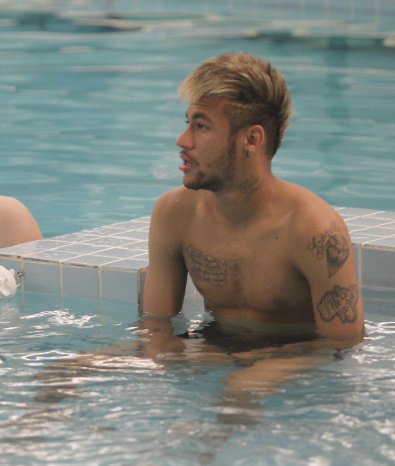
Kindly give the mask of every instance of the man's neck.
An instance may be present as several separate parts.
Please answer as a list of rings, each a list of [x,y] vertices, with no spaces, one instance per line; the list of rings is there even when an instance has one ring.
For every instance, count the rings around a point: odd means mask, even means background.
[[[278,179],[270,172],[263,176],[252,176],[248,177],[242,182],[231,188],[214,194],[217,201],[217,209],[219,214],[227,221],[235,225],[246,225],[252,222],[257,218],[261,218],[266,215],[270,215],[275,197],[275,193]]]

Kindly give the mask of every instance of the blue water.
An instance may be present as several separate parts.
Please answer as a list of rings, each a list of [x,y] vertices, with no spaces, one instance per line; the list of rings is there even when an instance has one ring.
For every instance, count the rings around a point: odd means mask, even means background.
[[[203,59],[227,50],[238,51],[245,50],[269,59],[285,74],[294,97],[295,112],[281,151],[275,156],[274,169],[277,175],[308,187],[333,204],[377,209],[394,210],[395,186],[394,141],[395,49],[390,34],[395,24],[394,4],[388,1],[359,3],[304,1],[259,2],[252,0],[241,2],[226,1],[197,3],[188,1],[108,2],[59,1],[48,4],[29,2],[4,2],[0,12],[0,100],[2,104],[2,117],[0,121],[1,193],[20,198],[33,212],[45,236],[56,235],[149,214],[158,195],[180,183],[178,150],[174,141],[184,126],[185,106],[178,101],[177,88],[181,80]],[[125,23],[108,22],[102,12],[113,8]]]
[[[395,292],[364,290],[368,339],[351,350],[328,354],[318,366],[302,371],[292,380],[282,384],[277,393],[260,396],[253,392],[227,394],[223,389],[228,374],[240,367],[235,363],[191,362],[193,350],[185,361],[157,365],[147,358],[133,356],[133,350],[121,357],[97,360],[94,368],[88,365],[52,367],[58,361],[65,362],[81,351],[92,352],[98,347],[105,348],[112,344],[133,345],[139,337],[136,325],[137,313],[124,304],[113,301],[98,302],[90,299],[61,298],[43,294],[28,293],[0,302],[0,464],[153,465],[290,465],[390,465],[395,461],[394,440],[395,431],[394,412],[393,342],[395,329],[393,319]]]
[[[156,196],[181,182],[175,138],[183,128],[185,108],[176,97],[178,83],[203,59],[226,50],[246,50],[270,59],[286,76],[294,98],[295,113],[280,153],[275,156],[274,169],[278,175],[308,187],[335,205],[394,210],[394,50],[392,41],[382,39],[395,28],[393,1],[357,2],[305,0],[192,2],[188,1],[54,1],[50,3],[3,1],[0,10],[0,99],[3,111],[0,121],[1,193],[18,197],[31,209],[46,237],[149,214]],[[320,366],[299,373],[295,379],[282,385],[276,394],[260,396],[253,392],[230,398],[223,389],[227,375],[238,369],[237,364],[189,363],[157,364],[131,351],[127,357],[96,361],[95,367],[50,367],[58,362],[114,344],[135,345],[139,337],[136,325],[137,311],[121,303],[26,293],[0,303],[0,463],[7,464],[270,465],[385,465],[394,463],[393,313],[395,294],[363,290],[369,338],[349,351],[329,355]],[[131,24],[103,22],[91,17],[110,6]]]

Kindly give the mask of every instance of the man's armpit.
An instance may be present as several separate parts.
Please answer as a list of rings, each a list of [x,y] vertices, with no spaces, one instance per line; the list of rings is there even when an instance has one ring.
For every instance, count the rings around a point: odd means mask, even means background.
[[[359,292],[356,284],[347,288],[343,288],[337,285],[333,286],[332,290],[325,293],[321,298],[318,304],[317,309],[321,319],[325,322],[329,322],[338,317],[342,323],[352,323],[356,321],[357,317],[357,304],[359,297]]]

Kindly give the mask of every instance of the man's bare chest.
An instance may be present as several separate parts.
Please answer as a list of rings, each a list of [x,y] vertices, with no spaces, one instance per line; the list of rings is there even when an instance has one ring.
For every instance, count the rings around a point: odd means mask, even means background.
[[[210,233],[204,235],[191,235],[188,242],[185,242],[183,250],[186,266],[196,287],[209,305],[214,308],[233,308],[252,309],[257,311],[270,312],[282,307],[289,308],[291,303],[305,302],[309,297],[308,287],[304,279],[293,266],[286,245],[282,243],[280,235],[267,235],[252,237],[247,234],[243,240],[229,237],[222,239]]]

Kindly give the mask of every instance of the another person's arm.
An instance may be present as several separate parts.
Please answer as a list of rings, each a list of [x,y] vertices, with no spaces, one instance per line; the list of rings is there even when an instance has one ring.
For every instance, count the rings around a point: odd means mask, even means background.
[[[0,196],[0,246],[1,248],[15,245],[21,243],[42,239],[42,235],[38,226],[34,218],[28,209],[21,202],[14,198],[10,197]]]

